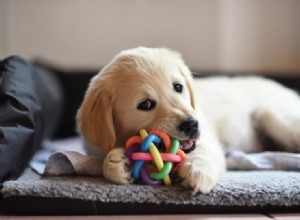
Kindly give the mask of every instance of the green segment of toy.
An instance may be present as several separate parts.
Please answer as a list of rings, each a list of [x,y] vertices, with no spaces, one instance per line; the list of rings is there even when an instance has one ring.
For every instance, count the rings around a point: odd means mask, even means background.
[[[164,166],[160,171],[151,173],[150,176],[153,179],[162,179],[169,174],[172,168],[172,162],[166,162],[165,161]],[[170,149],[168,153],[172,154],[176,154],[177,150],[178,151],[180,144],[178,140],[173,138],[172,139],[172,144]]]

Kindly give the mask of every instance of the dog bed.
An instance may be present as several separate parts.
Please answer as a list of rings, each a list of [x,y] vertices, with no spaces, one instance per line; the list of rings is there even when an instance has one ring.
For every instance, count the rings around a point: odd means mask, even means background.
[[[28,168],[21,177],[14,181],[8,181],[4,182],[1,191],[3,198],[3,206],[6,211],[10,213],[38,215],[42,214],[53,215],[70,214],[74,215],[81,214],[138,214],[203,213],[246,212],[267,212],[290,211],[300,210],[300,172],[272,171],[228,171],[222,176],[220,181],[214,189],[208,194],[200,194],[192,195],[190,190],[186,189],[179,185],[157,187],[141,185],[117,185],[109,183],[104,178],[86,177],[42,177]]]

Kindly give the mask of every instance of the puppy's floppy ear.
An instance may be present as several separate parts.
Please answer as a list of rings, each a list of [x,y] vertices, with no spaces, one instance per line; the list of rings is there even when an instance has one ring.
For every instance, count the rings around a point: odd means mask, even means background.
[[[78,110],[76,118],[78,127],[80,131],[83,136],[89,143],[98,147],[107,152],[114,148],[116,140],[115,130],[113,122],[112,95],[113,93],[107,87],[104,83],[103,80],[98,78],[96,75],[92,80],[86,93],[83,102]]]
[[[196,101],[194,91],[192,84],[192,82],[190,81],[192,81],[191,77],[187,76],[184,73],[184,75],[188,89],[189,91],[190,97],[191,107],[192,105],[193,109],[196,109]]]
[[[182,76],[183,76],[186,82],[190,96],[190,98],[191,106],[194,108],[192,109],[196,109],[196,100],[193,87],[192,84],[193,77],[191,72],[187,65],[185,63],[180,53],[179,52],[164,48],[164,51],[171,55],[172,57],[176,59],[178,67]]]
[[[190,95],[190,99],[191,105],[193,108],[194,109],[196,109],[196,96],[195,96],[193,87],[192,83],[193,77],[191,72],[187,66],[185,64],[181,58],[181,62],[180,60],[179,65],[180,72],[184,78],[186,82],[187,87]]]

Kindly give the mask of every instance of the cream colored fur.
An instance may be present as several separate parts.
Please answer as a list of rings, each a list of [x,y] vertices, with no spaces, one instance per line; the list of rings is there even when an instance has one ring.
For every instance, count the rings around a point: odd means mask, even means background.
[[[261,151],[264,147],[261,143],[257,132],[262,132],[272,138],[283,146],[285,150],[291,151],[300,150],[300,103],[298,95],[294,92],[272,81],[266,79],[255,77],[230,78],[224,77],[192,79],[191,72],[177,52],[162,48],[153,49],[140,47],[135,49],[127,50],[120,53],[92,79],[82,104],[78,111],[77,118],[78,127],[86,142],[88,153],[104,158],[104,176],[113,182],[123,184],[132,182],[130,169],[128,169],[128,160],[124,155],[124,146],[126,139],[135,134],[142,128],[149,129],[158,128],[181,140],[187,139],[178,129],[180,122],[192,117],[197,119],[200,125],[201,134],[196,143],[196,149],[190,153],[185,161],[181,165],[179,173],[183,180],[183,185],[192,189],[194,193],[200,192],[205,193],[210,191],[216,184],[225,168],[224,148],[240,149],[249,152]],[[142,99],[156,100],[156,107],[150,111],[142,111],[136,108]],[[173,86],[173,82],[183,84],[183,93],[175,93]]]

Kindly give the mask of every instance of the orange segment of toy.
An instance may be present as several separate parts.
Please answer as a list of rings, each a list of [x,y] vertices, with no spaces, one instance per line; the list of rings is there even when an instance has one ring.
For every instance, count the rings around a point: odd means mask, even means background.
[[[171,146],[171,141],[169,136],[164,132],[160,130],[156,129],[153,130],[152,131],[151,129],[150,134],[154,134],[162,138],[164,145],[166,148],[166,152],[168,152]]]
[[[134,136],[130,138],[126,141],[125,148],[126,150],[132,146],[132,145],[136,144],[140,144],[144,141],[143,140],[141,136]]]
[[[179,149],[178,150],[176,154],[181,157],[181,161],[185,160],[186,159],[186,155],[183,150]]]

